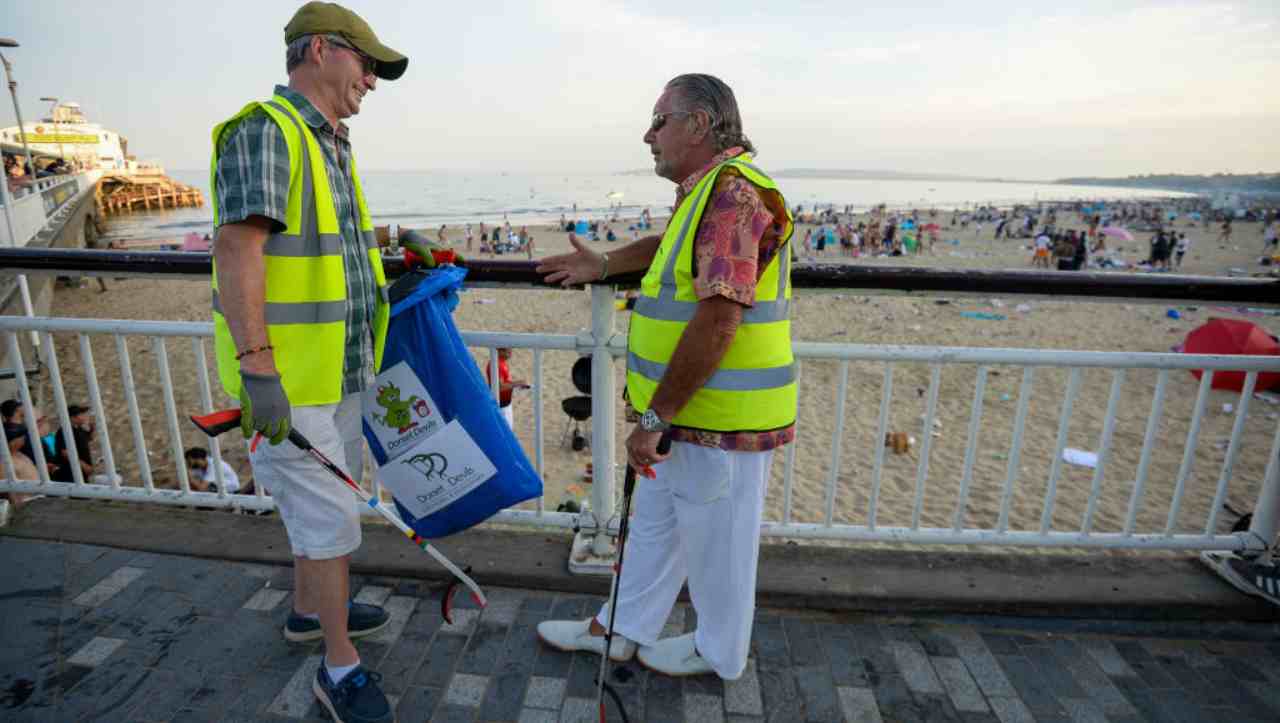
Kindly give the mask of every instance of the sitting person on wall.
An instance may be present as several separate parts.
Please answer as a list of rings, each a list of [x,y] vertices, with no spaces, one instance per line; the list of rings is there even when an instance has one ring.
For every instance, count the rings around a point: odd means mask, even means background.
[[[6,424],[4,428],[5,439],[9,449],[13,467],[14,478],[20,480],[39,480],[39,475],[34,462],[21,451],[27,443],[27,437],[24,429],[19,426],[13,426]],[[2,499],[6,499],[16,508],[20,508],[24,503],[33,498],[30,494],[12,492],[3,494]]]
[[[90,444],[94,431],[94,421],[87,406],[70,405],[67,410],[71,425],[75,447],[82,476],[86,482],[92,482],[93,466]],[[73,468],[63,430],[59,428],[55,434],[53,462],[57,465],[51,476],[54,481],[74,482]]]
[[[209,452],[204,447],[192,447],[184,451],[184,459],[189,472],[189,478],[190,486],[193,491],[210,492],[218,492],[217,477],[215,470],[210,464]],[[223,482],[226,492],[232,494],[253,494],[253,484],[251,480],[242,491],[238,475],[224,458],[221,462]]]
[[[22,440],[17,449],[30,459],[34,459],[34,454],[30,448],[29,436],[25,426],[25,410],[18,399],[9,399],[0,404],[0,414],[3,418],[3,425],[7,441],[17,438]]]

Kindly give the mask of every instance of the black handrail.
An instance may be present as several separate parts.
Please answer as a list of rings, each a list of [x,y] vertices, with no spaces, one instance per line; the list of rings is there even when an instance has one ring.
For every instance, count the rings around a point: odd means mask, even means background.
[[[1060,296],[1081,298],[1209,302],[1258,306],[1280,306],[1280,279],[1214,277],[1148,273],[960,269],[844,264],[795,264],[791,279],[795,288],[842,290],[870,293],[896,293]],[[212,267],[210,254],[189,252],[18,248],[0,250],[0,274],[41,274],[115,276],[209,277]],[[470,259],[465,262],[470,283],[516,285],[550,288],[534,270],[538,262]],[[638,286],[640,272],[609,277],[610,283],[621,287]],[[400,258],[386,258],[384,264],[388,277],[397,277],[405,271]]]

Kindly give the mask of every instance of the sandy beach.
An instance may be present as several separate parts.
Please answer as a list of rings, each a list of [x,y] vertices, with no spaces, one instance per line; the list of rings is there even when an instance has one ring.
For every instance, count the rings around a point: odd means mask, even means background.
[[[1189,331],[1212,317],[1244,318],[1280,335],[1280,315],[1244,315],[1232,309],[1179,307],[1182,319],[1167,318],[1165,305],[1014,299],[916,299],[800,290],[793,308],[793,339],[816,342],[1162,352],[1181,342]],[[811,361],[802,364],[799,426],[791,504],[793,521],[821,522],[830,479],[840,363]],[[68,317],[208,321],[211,291],[205,281],[109,280],[107,293],[98,293],[96,282],[57,292],[53,315]],[[943,367],[921,525],[949,528],[956,512],[977,369],[964,364]],[[460,329],[572,334],[590,325],[588,291],[476,289],[464,292],[455,316]],[[841,455],[836,473],[836,522],[866,524],[884,365],[853,362],[850,372]],[[992,366],[986,385],[981,429],[963,525],[993,527],[999,513],[1022,369]],[[1009,520],[1010,529],[1038,529],[1067,379],[1066,370],[1038,369],[1035,378]],[[897,364],[889,428],[915,436],[917,443],[908,454],[885,453],[877,525],[895,526],[911,524],[930,372],[926,365]],[[1157,377],[1156,371],[1132,370],[1125,375],[1112,449],[1092,530],[1115,531],[1124,526]],[[1136,530],[1164,530],[1199,383],[1187,372],[1171,372]],[[573,353],[546,352],[543,383],[545,502],[550,510],[566,497],[590,492],[581,478],[591,454],[559,445],[565,420],[559,402],[577,393],[570,380]],[[208,444],[189,423],[179,423],[180,446],[171,441],[157,359],[150,340],[132,337],[128,341],[150,462],[158,486],[176,487],[175,447]],[[1223,407],[1240,403],[1238,392],[1211,391],[1175,532],[1201,532],[1216,488],[1235,416]],[[870,265],[928,265],[949,268],[1028,268],[1029,240],[990,241],[990,223],[979,240],[972,226],[964,232],[945,230],[935,255],[853,259],[828,253],[821,261]],[[128,484],[142,484],[115,347],[111,337],[96,337],[92,344],[116,465]],[[1280,416],[1280,405],[1254,398],[1226,501],[1238,511],[1252,508]],[[1184,263],[1184,273],[1222,275],[1233,266],[1254,270],[1261,243],[1259,224],[1238,223],[1230,245],[1216,244],[1217,227],[1185,226],[1194,244]],[[1075,404],[1066,446],[1097,451],[1112,381],[1111,370],[1087,370]],[[1052,517],[1056,530],[1080,529],[1095,471],[1064,463]],[[170,339],[166,345],[179,415],[202,408],[195,350],[190,339]],[[87,403],[84,368],[75,336],[57,336],[57,352],[70,403]],[[516,432],[533,458],[533,396],[526,390],[515,398]],[[784,506],[784,454],[776,454],[766,517],[781,520]],[[539,257],[568,250],[567,234],[547,227],[534,229]],[[513,377],[532,380],[532,352],[517,349],[511,361]],[[252,474],[241,444],[228,442],[227,458],[245,478]],[[210,341],[202,349],[214,388],[214,407],[229,403],[216,384]],[[1122,251],[1133,261],[1146,255],[1146,233]],[[1005,314],[1003,321],[963,318],[963,310]],[[1217,528],[1228,529],[1237,516],[1222,511]],[[626,431],[619,415],[618,447]],[[627,312],[621,312],[618,327],[625,329]],[[603,250],[623,244],[592,243]],[[489,353],[476,349],[481,365]]]

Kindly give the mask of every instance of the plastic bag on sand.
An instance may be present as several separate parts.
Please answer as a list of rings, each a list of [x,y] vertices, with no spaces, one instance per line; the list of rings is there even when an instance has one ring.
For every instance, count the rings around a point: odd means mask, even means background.
[[[1096,468],[1099,456],[1095,453],[1073,448],[1065,448],[1062,453],[1063,460],[1070,464],[1092,468]]]

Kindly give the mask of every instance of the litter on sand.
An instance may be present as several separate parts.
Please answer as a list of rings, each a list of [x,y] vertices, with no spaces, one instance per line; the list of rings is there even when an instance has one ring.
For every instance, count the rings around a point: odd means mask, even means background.
[[[1248,307],[1237,307],[1215,306],[1213,310],[1222,312],[1254,317],[1269,316],[1280,315],[1280,310]]]
[[[1020,303],[1015,307],[1015,311],[1022,313],[1029,313],[1032,309],[1032,305],[1025,303]]]
[[[906,454],[914,443],[915,439],[904,432],[887,432],[885,438],[885,446],[891,448],[895,454]]]
[[[1063,460],[1070,464],[1092,468],[1096,468],[1098,461],[1098,454],[1073,448],[1065,448],[1062,453]]]
[[[1224,403],[1222,406],[1222,411],[1225,413],[1232,413],[1234,410],[1234,405],[1230,403]]]
[[[1002,321],[1007,319],[1006,315],[987,312],[967,311],[961,311],[960,316],[967,318],[985,320],[997,320]]]

